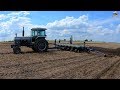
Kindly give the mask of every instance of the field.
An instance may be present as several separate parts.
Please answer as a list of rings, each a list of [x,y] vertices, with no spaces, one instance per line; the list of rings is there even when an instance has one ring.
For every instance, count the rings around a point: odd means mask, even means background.
[[[67,51],[63,51],[54,49],[52,50],[48,50],[48,52],[40,53],[36,53],[30,48],[25,47],[21,47],[22,53],[20,54],[13,54],[13,52],[10,46],[13,43],[6,42],[4,43],[0,43],[0,79],[120,79],[120,48],[120,44],[114,43],[86,43],[86,46],[93,47],[97,50],[98,50],[105,53],[107,56],[108,57],[104,57],[104,56],[100,54],[90,53],[82,52],[84,53],[78,53]],[[73,44],[79,44],[77,42]]]

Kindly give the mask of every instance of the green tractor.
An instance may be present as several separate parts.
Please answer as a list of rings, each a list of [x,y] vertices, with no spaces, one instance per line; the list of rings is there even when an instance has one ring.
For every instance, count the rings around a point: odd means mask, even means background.
[[[46,32],[44,32],[48,29],[44,28],[32,28],[31,31],[31,36],[29,37],[24,37],[24,26],[23,29],[23,36],[21,37],[15,37],[14,40],[14,44],[10,46],[12,47],[10,48],[13,48],[13,52],[14,54],[18,54],[22,52],[21,51],[20,47],[22,46],[26,46],[33,49],[35,52],[46,52],[48,49],[48,41],[44,38],[46,38]]]

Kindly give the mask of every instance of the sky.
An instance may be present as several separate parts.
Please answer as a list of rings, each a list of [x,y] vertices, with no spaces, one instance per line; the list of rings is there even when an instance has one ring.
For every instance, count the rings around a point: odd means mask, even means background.
[[[31,28],[38,27],[40,27],[47,28],[46,32],[47,36],[47,40],[61,39],[65,39],[69,40],[69,39],[71,35],[73,36],[73,40],[84,40],[86,39],[95,41],[112,42],[116,42],[120,43],[120,20],[119,11],[117,11],[118,15],[117,16],[113,16],[113,12],[115,11],[0,11],[0,41],[5,41],[14,40],[15,35],[17,32],[17,36],[21,37],[22,35],[22,30],[24,25],[25,32],[25,36],[27,37],[31,35]]]

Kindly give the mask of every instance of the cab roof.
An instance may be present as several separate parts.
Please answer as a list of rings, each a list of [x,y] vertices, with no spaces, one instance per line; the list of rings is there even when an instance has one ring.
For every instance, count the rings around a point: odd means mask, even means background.
[[[34,28],[30,29],[34,31],[35,30],[48,30],[45,28]]]

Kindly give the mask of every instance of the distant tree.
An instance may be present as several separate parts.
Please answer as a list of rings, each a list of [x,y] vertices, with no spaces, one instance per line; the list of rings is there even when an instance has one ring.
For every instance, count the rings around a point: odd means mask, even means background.
[[[88,39],[85,39],[85,41],[88,41]]]
[[[66,41],[66,39],[63,40]]]

